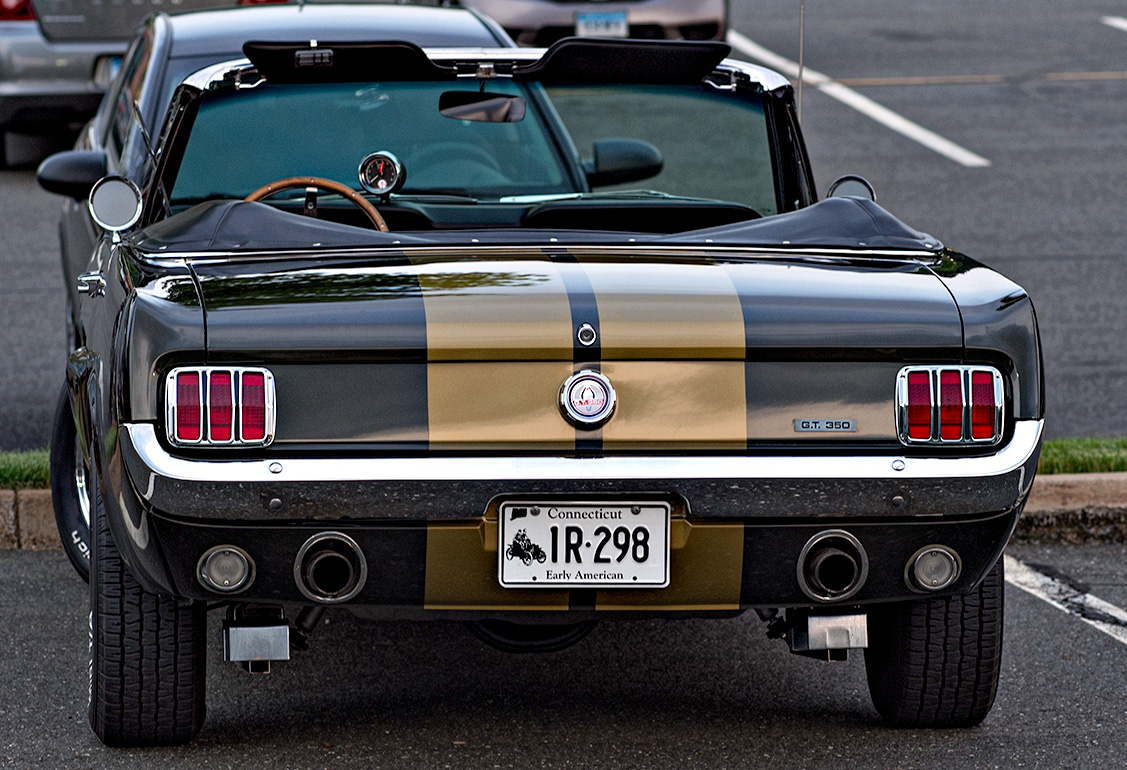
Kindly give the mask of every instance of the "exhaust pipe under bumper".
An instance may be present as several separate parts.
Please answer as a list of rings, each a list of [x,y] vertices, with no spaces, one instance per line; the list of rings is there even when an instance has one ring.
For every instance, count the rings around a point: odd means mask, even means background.
[[[297,585],[302,594],[313,601],[324,604],[345,602],[355,597],[363,589],[367,576],[367,564],[362,550],[352,538],[340,532],[323,532],[309,538],[298,552],[294,565],[294,574]]]
[[[797,576],[800,587],[807,596],[819,602],[829,602],[845,600],[855,595],[863,586],[868,574],[868,556],[857,538],[843,530],[826,530],[812,537],[803,548],[798,560]]]

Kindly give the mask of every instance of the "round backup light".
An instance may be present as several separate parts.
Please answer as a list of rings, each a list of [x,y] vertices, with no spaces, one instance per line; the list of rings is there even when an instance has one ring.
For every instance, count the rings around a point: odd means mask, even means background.
[[[959,558],[955,552],[943,546],[928,546],[917,552],[909,562],[908,569],[912,582],[919,590],[936,591],[948,587],[957,579],[960,569]]]
[[[246,588],[253,578],[253,564],[248,554],[236,546],[225,545],[212,548],[203,555],[199,561],[198,576],[201,583],[206,587],[212,590],[225,593],[232,593]]]

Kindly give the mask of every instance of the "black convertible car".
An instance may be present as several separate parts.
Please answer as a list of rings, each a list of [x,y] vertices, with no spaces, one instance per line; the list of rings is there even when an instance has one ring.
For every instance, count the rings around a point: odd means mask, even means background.
[[[557,650],[579,640],[599,618],[731,617],[753,609],[794,652],[832,660],[863,648],[876,709],[893,724],[942,727],[978,724],[993,704],[1001,658],[1003,550],[1032,485],[1043,430],[1042,368],[1033,305],[1018,285],[902,223],[849,185],[817,203],[788,84],[775,73],[728,59],[727,45],[566,39],[545,50],[420,48],[408,42],[260,41],[245,45],[246,59],[206,67],[183,80],[158,134],[128,133],[143,161],[109,178],[83,151],[55,155],[39,169],[44,188],[87,201],[102,234],[81,276],[76,341],[66,375],[89,490],[93,530],[91,722],[102,741],[118,745],[187,742],[204,723],[205,611],[224,607],[223,655],[255,672],[287,659],[330,607],[367,617],[461,619],[484,642],[513,651]]]

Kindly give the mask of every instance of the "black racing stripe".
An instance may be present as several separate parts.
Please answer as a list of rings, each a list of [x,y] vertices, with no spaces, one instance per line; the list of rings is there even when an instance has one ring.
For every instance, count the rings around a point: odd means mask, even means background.
[[[754,294],[747,285],[748,280],[743,273],[729,268],[727,272],[739,299],[744,327],[745,348],[744,352],[745,368],[745,419],[746,421],[748,407],[758,395],[752,391],[753,379],[746,370],[749,366],[751,346],[752,347],[751,333],[757,314],[763,312],[748,298]],[[745,445],[745,450],[750,452],[753,442],[749,432]]]
[[[587,275],[583,268],[574,256],[567,254],[551,255],[551,260],[556,263],[568,296],[572,322],[573,361],[578,364],[591,364],[594,369],[601,360],[601,331],[595,294]],[[578,330],[585,323],[590,324],[596,332],[596,342],[589,346],[583,346],[578,339]]]
[[[583,369],[599,370],[601,361],[601,343],[602,337],[595,292],[583,267],[572,254],[554,254],[549,257],[556,265],[567,292],[572,322],[573,360],[577,372]],[[592,430],[576,428],[576,454],[580,456],[602,455],[603,447],[601,429]],[[585,346],[579,342],[578,331],[585,322],[595,330],[596,339],[593,345]]]
[[[597,588],[572,588],[569,593],[569,610],[596,610]]]

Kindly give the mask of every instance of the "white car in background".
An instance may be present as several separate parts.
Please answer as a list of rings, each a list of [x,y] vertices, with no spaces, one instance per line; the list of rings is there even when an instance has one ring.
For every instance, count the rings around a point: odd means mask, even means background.
[[[727,29],[727,0],[631,0],[611,2],[604,0],[461,0],[460,5],[483,12],[498,22],[521,45],[546,46],[567,36],[700,40],[723,40]]]

